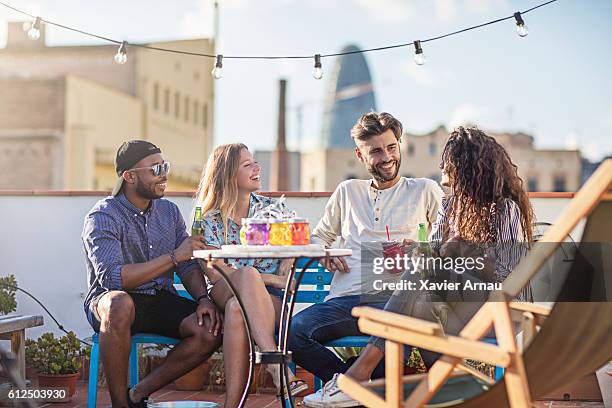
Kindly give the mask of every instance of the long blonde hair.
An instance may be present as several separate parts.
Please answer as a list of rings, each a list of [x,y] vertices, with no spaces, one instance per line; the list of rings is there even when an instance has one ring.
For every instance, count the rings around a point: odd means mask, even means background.
[[[199,186],[195,196],[195,206],[202,206],[202,215],[204,216],[215,210],[220,210],[224,228],[224,238],[227,242],[228,224],[229,216],[233,214],[237,205],[238,193],[238,188],[237,173],[240,161],[241,152],[244,148],[248,150],[247,146],[241,143],[234,143],[219,146],[212,152],[203,171]]]

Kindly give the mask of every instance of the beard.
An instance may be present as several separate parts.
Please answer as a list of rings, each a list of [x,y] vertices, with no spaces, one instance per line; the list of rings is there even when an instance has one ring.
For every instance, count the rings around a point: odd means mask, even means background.
[[[372,166],[367,163],[366,167],[371,176],[378,182],[387,182],[392,180],[396,178],[398,174],[401,163],[401,155],[397,161],[392,161],[381,163],[376,166]],[[395,170],[392,176],[385,176],[383,172],[377,167],[391,162],[395,162]]]
[[[160,194],[156,193],[155,188],[156,184],[147,185],[138,178],[136,182],[135,188],[135,192],[141,197],[145,199],[151,200],[161,198],[164,196],[163,192]]]

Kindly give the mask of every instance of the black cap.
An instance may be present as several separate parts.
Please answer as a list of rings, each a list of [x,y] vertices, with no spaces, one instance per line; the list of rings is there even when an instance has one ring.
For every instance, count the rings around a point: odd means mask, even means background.
[[[123,182],[123,178],[122,176],[123,172],[132,168],[141,160],[146,157],[153,154],[161,153],[161,150],[156,146],[148,141],[140,140],[132,140],[123,143],[118,149],[115,160],[115,167],[118,177],[117,183],[112,193],[113,196],[117,195],[121,189]]]

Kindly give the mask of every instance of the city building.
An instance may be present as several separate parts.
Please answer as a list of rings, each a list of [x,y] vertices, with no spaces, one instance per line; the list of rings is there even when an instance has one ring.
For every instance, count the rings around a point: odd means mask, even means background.
[[[369,111],[376,111],[375,95],[369,68],[364,54],[359,53],[340,56],[335,62],[329,77],[328,90],[325,100],[320,147],[314,151],[303,153],[301,164],[301,191],[329,191],[334,189],[337,184],[347,178],[363,177],[366,173],[353,154],[354,143],[350,136],[350,130],[360,116]],[[359,51],[358,47],[354,45],[347,45],[340,52],[352,52]]]
[[[502,133],[486,132],[491,136],[495,138],[507,151],[518,168],[519,176],[524,180],[527,191],[546,191],[550,192],[577,191],[581,184],[581,175],[582,169],[580,150],[549,149],[539,149],[534,146],[534,137],[524,133]],[[440,181],[439,163],[442,150],[450,133],[444,126],[440,126],[431,132],[419,135],[407,133],[403,135],[401,142],[402,157],[401,174],[410,177],[425,177]]]
[[[582,164],[580,150],[571,150],[539,149],[534,146],[534,137],[523,133],[489,133],[505,148],[516,165],[528,191],[577,191],[581,184]],[[321,150],[303,155],[302,160],[302,168],[301,189],[307,191],[333,191],[339,183],[346,179],[359,178],[371,178],[365,168],[356,157],[354,143],[352,148]],[[440,181],[440,155],[450,133],[443,125],[426,134],[416,134],[404,133],[401,139],[402,160],[400,174],[407,177],[425,177]]]
[[[287,185],[283,191],[300,191],[300,179],[301,157],[300,152],[292,151],[287,151],[285,154],[285,158],[288,166]],[[265,150],[258,150],[254,152],[254,157],[261,167],[261,175],[262,191],[275,191],[271,183],[272,165],[272,157],[275,151]]]
[[[128,45],[126,64],[117,64],[113,58],[117,51],[117,45],[71,46],[46,46],[44,24],[39,40],[31,40],[23,30],[22,23],[12,22],[8,24],[7,44],[0,54],[0,189],[110,190],[115,183],[114,156],[119,145],[126,140],[139,138],[152,141],[162,149],[165,159],[173,164],[168,184],[170,190],[193,190],[197,185],[202,170],[213,144],[214,83],[210,74],[214,60],[150,50]],[[187,51],[214,54],[214,42],[211,38],[151,43],[147,45]]]

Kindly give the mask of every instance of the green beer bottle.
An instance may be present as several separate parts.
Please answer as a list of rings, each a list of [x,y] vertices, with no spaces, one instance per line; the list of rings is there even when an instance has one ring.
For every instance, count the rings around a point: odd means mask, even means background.
[[[192,236],[201,235],[203,234],[202,215],[202,211],[201,207],[196,207],[195,212],[194,220],[192,225],[191,234]]]
[[[432,273],[429,269],[429,263],[426,259],[431,257],[431,248],[429,245],[429,241],[427,241],[427,229],[425,228],[425,224],[419,224],[419,230],[418,234],[419,242],[419,249],[423,257],[425,258],[423,264],[423,268],[421,271],[421,277],[425,278],[430,277]]]
[[[418,235],[419,247],[424,257],[431,257],[432,253],[430,245],[427,238],[427,232],[426,227],[424,223],[420,223],[419,226],[418,231]]]

